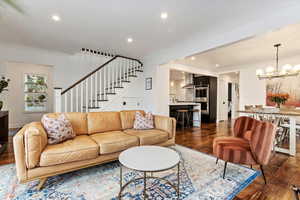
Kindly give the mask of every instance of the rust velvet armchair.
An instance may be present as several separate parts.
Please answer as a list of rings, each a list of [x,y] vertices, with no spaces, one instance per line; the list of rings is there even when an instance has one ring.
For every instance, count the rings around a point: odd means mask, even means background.
[[[276,131],[276,126],[269,122],[260,121],[253,118],[247,117],[240,117],[235,120],[233,131],[233,136],[227,137],[219,137],[214,139],[213,146],[213,152],[217,159],[221,159],[225,161],[224,169],[223,174],[223,178],[225,178],[227,163],[228,162],[247,165],[259,165],[265,182],[266,184],[266,178],[263,170],[263,166],[268,164],[272,154],[272,149]]]

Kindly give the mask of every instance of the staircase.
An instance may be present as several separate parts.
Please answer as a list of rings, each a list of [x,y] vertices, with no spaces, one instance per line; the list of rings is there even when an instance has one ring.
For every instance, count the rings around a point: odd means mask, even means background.
[[[66,89],[62,91],[62,88],[54,88],[54,112],[90,112],[96,110],[102,110],[105,106],[105,102],[109,101],[111,96],[117,95],[117,92],[122,89],[135,78],[137,78],[139,73],[143,72],[143,66],[142,62],[136,59],[123,56],[119,55],[116,55],[96,69],[82,78],[71,86]]]

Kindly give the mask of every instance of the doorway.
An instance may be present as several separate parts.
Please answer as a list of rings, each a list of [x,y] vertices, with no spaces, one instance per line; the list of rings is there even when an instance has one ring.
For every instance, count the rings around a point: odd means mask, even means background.
[[[227,104],[228,108],[227,112],[228,120],[231,120],[232,116],[232,84],[230,81],[228,84],[228,106]]]
[[[239,108],[239,73],[237,72],[232,72],[228,73],[222,74],[219,77],[219,92],[218,97],[219,97],[218,101],[219,107],[219,112],[218,118],[219,116],[219,121],[225,121],[229,120],[234,119],[237,117],[237,112]]]

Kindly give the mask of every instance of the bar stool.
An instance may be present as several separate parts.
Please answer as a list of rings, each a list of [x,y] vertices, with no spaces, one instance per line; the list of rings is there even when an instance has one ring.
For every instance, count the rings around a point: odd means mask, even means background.
[[[198,115],[197,119],[193,119],[195,118],[193,117],[192,118],[192,124],[194,121],[199,122],[199,126],[201,129],[201,110],[199,109],[193,109],[189,111],[193,114],[192,115],[193,116],[195,115],[193,115],[194,113],[198,114]]]
[[[178,110],[177,111],[177,115],[176,119],[178,123],[182,125],[182,130],[184,130],[185,124],[185,120],[187,119],[188,124],[190,120],[189,113],[189,111],[185,109],[180,109]],[[181,115],[181,122],[179,119]]]

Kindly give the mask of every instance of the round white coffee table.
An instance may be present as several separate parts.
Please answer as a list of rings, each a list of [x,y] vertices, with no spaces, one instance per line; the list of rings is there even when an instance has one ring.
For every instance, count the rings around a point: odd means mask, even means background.
[[[119,156],[119,162],[121,163],[120,168],[120,186],[119,199],[121,199],[122,191],[131,183],[143,179],[144,184],[144,188],[143,193],[144,199],[147,199],[146,189],[146,185],[147,179],[157,179],[162,180],[174,188],[177,193],[178,200],[180,195],[179,191],[180,179],[179,175],[180,167],[180,158],[179,154],[175,151],[169,148],[157,146],[139,146],[137,147],[133,147],[126,150],[122,152]],[[165,171],[173,168],[177,166],[177,185],[175,185],[169,181],[163,178],[157,177],[152,176],[152,173]],[[143,177],[137,178],[130,181],[123,185],[122,176],[122,166],[136,171],[143,172]],[[147,177],[147,173],[151,173],[151,175]]]

